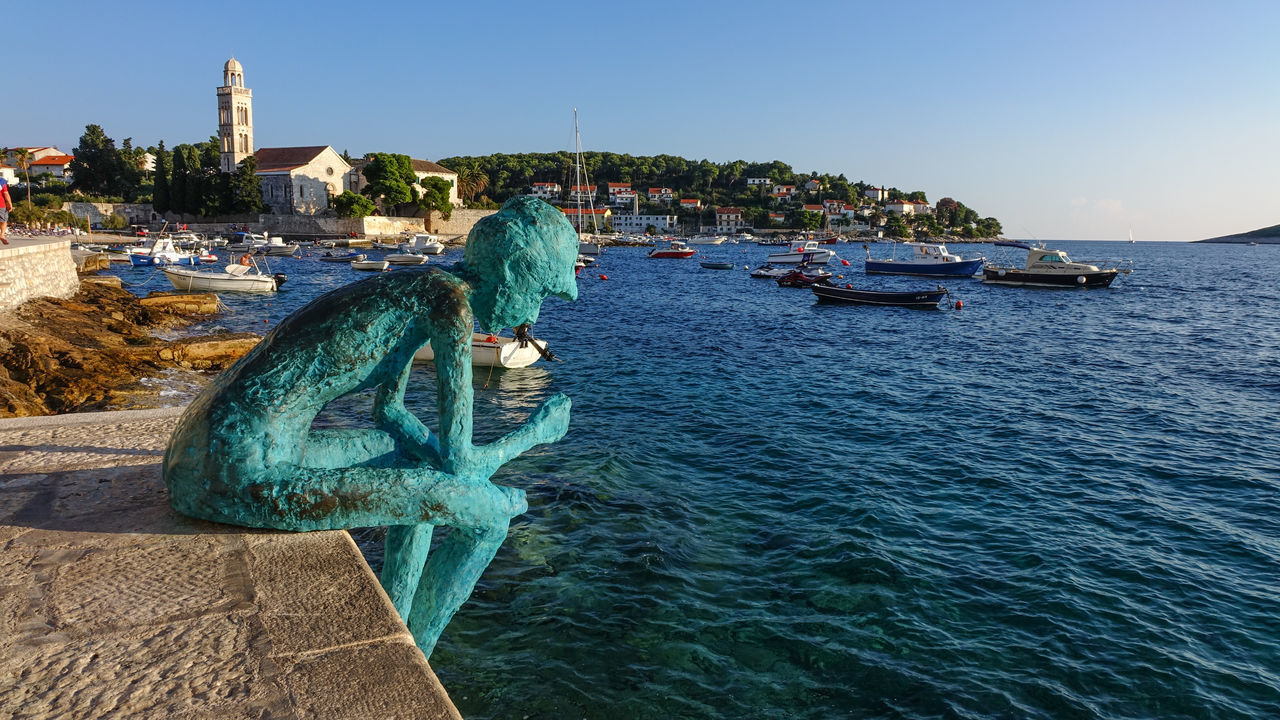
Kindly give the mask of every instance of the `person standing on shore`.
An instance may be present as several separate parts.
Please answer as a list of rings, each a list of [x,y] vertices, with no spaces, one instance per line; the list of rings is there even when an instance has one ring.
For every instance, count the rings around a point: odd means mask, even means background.
[[[8,245],[7,234],[8,214],[13,205],[9,191],[7,179],[0,177],[0,240],[4,245]]]

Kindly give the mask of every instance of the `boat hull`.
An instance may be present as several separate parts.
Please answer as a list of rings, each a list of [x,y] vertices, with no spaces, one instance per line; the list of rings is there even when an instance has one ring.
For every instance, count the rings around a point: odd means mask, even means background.
[[[1110,269],[1069,273],[1038,273],[1016,268],[986,267],[983,271],[983,283],[1000,285],[1054,288],[1107,288],[1119,273],[1118,269]]]
[[[681,251],[661,250],[656,250],[647,255],[651,258],[684,259],[691,258],[697,252],[694,250]]]
[[[510,369],[527,367],[541,358],[541,354],[530,342],[522,346],[515,338],[495,336],[482,333],[473,333],[472,344],[472,365],[476,367],[496,367]],[[414,361],[434,361],[434,353],[429,343],[414,354]],[[541,340],[536,340],[540,345],[546,346]]]
[[[943,290],[916,292],[888,292],[863,290],[825,285],[813,285],[812,289],[819,302],[903,307],[921,309],[936,309],[939,303],[947,293]]]
[[[767,256],[767,262],[771,264],[798,264],[802,263],[817,264],[826,264],[835,256],[834,252],[824,249],[818,249],[804,252],[797,251],[771,254]]]
[[[982,270],[984,261],[981,257],[976,259],[957,262],[927,263],[897,262],[890,260],[880,261],[866,260],[864,269],[867,274],[884,274],[909,275],[935,277],[967,277],[979,274]]]
[[[277,282],[274,277],[262,275],[232,275],[228,273],[162,268],[162,270],[175,289],[186,291],[221,291],[266,293],[277,291]]]
[[[390,267],[390,263],[384,260],[379,261],[373,260],[365,260],[361,261],[351,261],[350,266],[353,270],[366,271],[382,271],[386,270]]]
[[[157,256],[131,254],[128,258],[133,267],[157,267],[179,265],[196,265],[199,259],[194,255],[186,257],[174,258],[161,255]]]
[[[734,264],[729,262],[701,262],[700,266],[707,269],[730,270],[734,268]]]

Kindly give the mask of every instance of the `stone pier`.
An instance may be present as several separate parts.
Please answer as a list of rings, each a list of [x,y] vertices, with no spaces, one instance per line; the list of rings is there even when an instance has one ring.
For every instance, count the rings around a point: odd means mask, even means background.
[[[248,530],[184,518],[169,508],[159,466],[178,408],[0,420],[0,718],[461,718],[346,531],[291,533]]]
[[[66,299],[75,294],[79,287],[76,264],[72,258],[70,250],[71,240],[66,238],[19,239],[10,234],[10,246],[0,246],[0,312],[10,310],[33,298],[49,296]]]

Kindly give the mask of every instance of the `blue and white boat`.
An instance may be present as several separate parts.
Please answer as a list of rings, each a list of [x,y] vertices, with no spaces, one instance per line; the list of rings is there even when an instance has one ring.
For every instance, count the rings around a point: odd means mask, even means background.
[[[949,252],[943,243],[906,242],[902,244],[913,249],[911,259],[899,261],[893,258],[882,260],[872,260],[868,249],[868,256],[865,262],[865,273],[870,274],[888,274],[945,277],[962,277],[976,275],[982,271],[984,258],[965,259]]]
[[[134,267],[168,266],[175,265],[197,265],[200,261],[200,256],[195,253],[181,252],[176,249],[172,241],[168,238],[157,238],[150,245],[132,250],[129,254],[129,260]]]

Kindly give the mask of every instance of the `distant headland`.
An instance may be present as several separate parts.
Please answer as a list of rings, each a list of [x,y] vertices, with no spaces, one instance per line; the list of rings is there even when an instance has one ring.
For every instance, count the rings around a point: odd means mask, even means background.
[[[1200,240],[1193,242],[1206,243],[1239,244],[1280,244],[1280,225],[1274,225],[1269,227],[1263,228],[1248,232]]]

